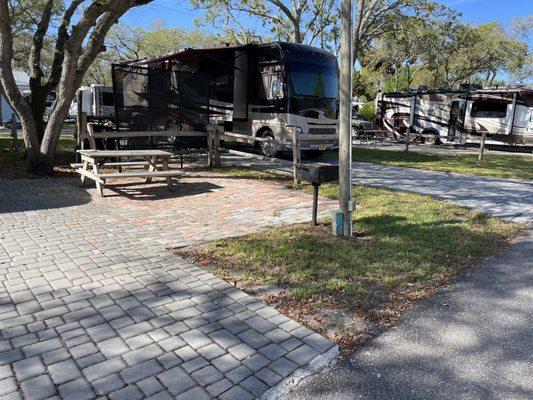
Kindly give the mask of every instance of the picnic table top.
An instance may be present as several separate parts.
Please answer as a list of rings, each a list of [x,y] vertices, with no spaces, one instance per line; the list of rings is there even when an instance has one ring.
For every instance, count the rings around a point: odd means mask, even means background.
[[[142,150],[93,150],[89,149],[87,150],[77,150],[80,154],[94,158],[120,157],[137,156],[158,156],[169,157],[173,154],[169,151],[150,149]]]

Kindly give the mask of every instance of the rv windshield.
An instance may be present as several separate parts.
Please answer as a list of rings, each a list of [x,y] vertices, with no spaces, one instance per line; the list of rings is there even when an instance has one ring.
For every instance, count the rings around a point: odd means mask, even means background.
[[[320,64],[316,63],[292,62],[288,63],[288,85],[289,97],[310,97],[322,99],[338,99],[338,73],[335,59],[324,58],[325,62]]]

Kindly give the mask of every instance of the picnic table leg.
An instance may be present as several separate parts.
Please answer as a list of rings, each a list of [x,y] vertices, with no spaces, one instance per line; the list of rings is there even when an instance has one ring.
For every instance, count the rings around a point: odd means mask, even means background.
[[[103,185],[97,180],[95,180],[96,187],[98,192],[101,197],[104,197],[103,190]],[[97,176],[98,178],[98,168],[96,163],[94,164],[93,165],[93,174]]]
[[[168,160],[166,157],[162,157],[161,162],[162,160],[162,170],[167,171],[169,170]],[[172,191],[173,191],[173,187],[172,178],[169,176],[167,176],[166,179],[167,185],[169,190]]]
[[[84,161],[83,164],[82,169],[86,171],[88,170],[89,163],[87,162],[89,161]],[[82,174],[81,174],[80,178],[81,182],[81,186],[83,187],[84,185],[86,176]]]
[[[146,161],[147,160],[149,164],[148,171],[151,172],[156,171],[156,167],[157,157],[146,157]],[[146,183],[151,183],[152,179],[152,177],[147,177],[146,179]]]

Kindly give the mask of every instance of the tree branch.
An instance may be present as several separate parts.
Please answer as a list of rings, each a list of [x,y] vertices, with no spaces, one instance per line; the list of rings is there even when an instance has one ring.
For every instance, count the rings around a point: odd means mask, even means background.
[[[36,84],[40,85],[42,77],[44,76],[41,66],[41,54],[46,33],[49,27],[54,0],[47,0],[33,37],[29,58],[29,67],[31,79],[34,81],[29,84],[32,86]]]
[[[65,11],[62,18],[61,23],[58,29],[57,37],[51,69],[49,77],[46,85],[48,91],[53,90],[58,85],[61,75],[62,65],[64,58],[64,53],[65,45],[69,38],[68,30],[71,22],[72,17],[77,9],[83,2],[83,0],[74,0]]]

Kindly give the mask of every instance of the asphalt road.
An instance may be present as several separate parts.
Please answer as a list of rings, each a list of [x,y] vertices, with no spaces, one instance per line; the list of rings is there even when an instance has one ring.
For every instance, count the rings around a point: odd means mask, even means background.
[[[514,244],[508,251],[487,260],[484,264],[437,293],[434,297],[413,307],[396,327],[370,341],[351,356],[319,375],[306,379],[286,398],[293,400],[311,399],[315,400],[380,399],[387,400],[516,399],[533,399],[533,234],[530,230],[527,236]]]

